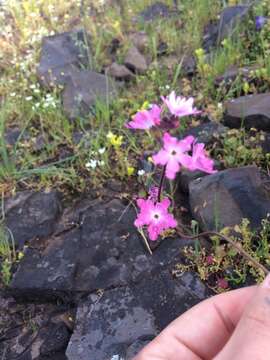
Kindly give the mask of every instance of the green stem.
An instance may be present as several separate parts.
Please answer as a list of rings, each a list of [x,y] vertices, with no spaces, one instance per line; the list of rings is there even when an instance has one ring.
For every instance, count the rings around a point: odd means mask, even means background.
[[[158,202],[161,202],[161,195],[164,182],[166,170],[166,164],[163,168],[163,169],[159,185],[158,192]]]

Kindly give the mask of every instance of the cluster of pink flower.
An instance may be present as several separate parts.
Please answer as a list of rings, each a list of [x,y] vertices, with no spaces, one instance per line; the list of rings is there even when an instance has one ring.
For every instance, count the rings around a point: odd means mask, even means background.
[[[192,135],[180,140],[166,132],[163,134],[163,148],[155,155],[153,155],[153,161],[155,165],[163,165],[166,177],[171,180],[175,179],[176,175],[183,167],[191,171],[200,170],[210,174],[216,172],[213,168],[214,162],[207,155],[204,148],[204,144],[195,142],[197,141]],[[172,214],[169,213],[170,201],[168,198],[161,199],[150,197],[147,200],[138,198],[137,203],[140,211],[134,225],[139,228],[147,225],[150,240],[155,241],[162,232],[167,229],[176,227],[177,223]],[[168,109],[172,118],[173,128],[177,127],[175,120],[177,119],[179,127],[179,118],[186,116],[199,114],[201,112],[193,107],[194,99],[192,98],[177,97],[174,91],[167,97],[162,97],[163,102]],[[126,126],[131,129],[141,129],[145,130],[154,127],[164,128],[162,124],[164,123],[162,116],[163,108],[153,103],[150,110],[140,110]],[[161,189],[159,189],[158,193],[161,193]]]

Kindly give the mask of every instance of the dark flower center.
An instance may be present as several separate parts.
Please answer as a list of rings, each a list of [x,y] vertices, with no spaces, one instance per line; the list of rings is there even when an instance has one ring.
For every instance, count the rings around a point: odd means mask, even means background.
[[[175,156],[177,153],[174,149],[171,153],[171,155]]]
[[[159,217],[158,213],[157,215],[156,213],[154,216],[155,219],[158,219]]]

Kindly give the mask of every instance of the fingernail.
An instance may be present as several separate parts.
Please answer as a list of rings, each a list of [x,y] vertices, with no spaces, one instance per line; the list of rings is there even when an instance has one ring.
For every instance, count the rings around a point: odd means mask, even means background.
[[[269,273],[264,280],[262,284],[262,287],[265,288],[270,289],[270,273]]]

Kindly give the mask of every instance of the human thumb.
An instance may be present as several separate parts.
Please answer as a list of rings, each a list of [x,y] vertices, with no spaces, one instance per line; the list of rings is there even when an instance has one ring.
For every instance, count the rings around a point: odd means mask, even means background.
[[[268,275],[264,281],[259,287],[251,301],[247,306],[230,339],[220,353],[216,356],[214,360],[258,360],[269,359],[270,349],[270,275]]]

